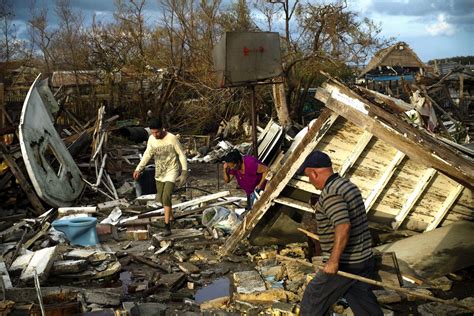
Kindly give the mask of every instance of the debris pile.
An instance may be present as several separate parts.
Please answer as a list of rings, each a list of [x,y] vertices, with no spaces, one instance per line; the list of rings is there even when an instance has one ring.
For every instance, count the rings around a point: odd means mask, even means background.
[[[8,146],[1,145],[2,158],[0,185],[2,198],[0,226],[0,270],[4,300],[0,306],[1,312],[18,311],[72,314],[92,312],[134,314],[167,313],[198,315],[204,312],[231,314],[254,313],[296,315],[306,286],[322,263],[314,227],[309,229],[314,211],[307,201],[319,194],[307,177],[294,175],[305,157],[316,148],[331,154],[334,169],[360,187],[370,222],[379,262],[377,298],[388,313],[460,314],[474,306],[471,293],[461,292],[460,287],[472,285],[474,260],[464,254],[474,252],[472,202],[473,160],[468,151],[433,133],[441,123],[434,114],[429,89],[414,91],[411,104],[362,87],[350,88],[330,77],[317,91],[316,98],[326,104],[326,110],[293,138],[289,137],[281,126],[271,121],[260,132],[258,143],[259,159],[270,167],[267,186],[251,210],[244,212],[245,196],[232,185],[219,183],[220,165],[212,166],[233,148],[248,154],[252,146],[247,142],[236,146],[222,139],[212,149],[210,136],[181,135],[192,168],[188,185],[175,191],[173,203],[174,218],[171,236],[163,236],[164,208],[155,201],[153,167],[146,168],[142,183],[130,182],[131,174],[139,160],[148,134],[144,128],[130,129],[132,122],[118,121],[117,115],[107,119],[105,108],[99,108],[96,120],[80,126],[79,122],[63,141],[56,130],[48,113],[53,105],[49,94],[35,83],[31,90],[33,99],[26,101],[19,135],[22,146],[14,141]],[[350,314],[347,302],[342,298],[334,307],[334,312]],[[28,123],[41,113],[42,125],[31,131]],[[32,117],[27,107],[35,104]],[[416,111],[414,120],[405,114]]]

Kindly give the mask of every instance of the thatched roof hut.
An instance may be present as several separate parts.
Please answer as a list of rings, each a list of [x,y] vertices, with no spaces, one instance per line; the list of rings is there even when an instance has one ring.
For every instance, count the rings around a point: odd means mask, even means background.
[[[426,66],[419,58],[413,50],[404,42],[399,42],[389,47],[381,50],[380,50],[375,54],[368,64],[365,69],[361,72],[360,77],[362,77],[371,72],[377,71],[379,67],[389,67],[393,68],[395,67],[399,68],[417,70],[424,69]]]

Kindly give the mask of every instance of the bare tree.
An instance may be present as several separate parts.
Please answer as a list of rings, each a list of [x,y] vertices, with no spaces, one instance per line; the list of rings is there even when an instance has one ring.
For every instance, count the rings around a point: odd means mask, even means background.
[[[50,51],[50,45],[53,38],[57,31],[55,30],[50,31],[48,25],[48,12],[46,7],[36,8],[35,2],[32,2],[31,9],[31,15],[28,21],[31,45],[33,50],[39,49],[41,52],[42,58],[45,64],[46,72],[47,75],[51,73],[54,61]]]
[[[0,14],[1,32],[0,55],[0,60],[3,61],[8,62],[13,59],[18,55],[21,44],[16,37],[16,28],[13,22],[14,13],[12,7],[11,0],[0,0]]]
[[[56,62],[58,67],[64,70],[70,70],[74,73],[76,102],[78,107],[78,111],[82,111],[82,102],[80,89],[81,79],[80,71],[88,68],[88,54],[87,37],[84,31],[84,18],[81,11],[72,10],[70,0],[56,0],[55,12],[59,20],[59,26],[58,31],[51,45],[51,56]]]
[[[273,98],[279,120],[282,125],[288,125],[291,121],[288,116],[299,119],[309,87],[318,83],[321,79],[318,71],[323,70],[333,74],[346,76],[351,74],[351,68],[364,62],[370,53],[387,45],[391,41],[380,38],[380,28],[368,19],[362,19],[354,12],[349,10],[344,0],[328,3],[319,3],[282,0],[280,1],[272,0],[265,4],[258,1],[257,8],[268,15],[275,11],[274,17],[268,16],[267,21],[274,21],[279,11],[264,10],[265,6],[272,6],[281,5],[285,16],[285,41],[287,49],[283,57],[284,69],[284,74],[282,78],[277,78],[276,82],[283,82],[273,86]],[[295,29],[290,29],[291,25]]]
[[[119,26],[123,33],[123,40],[128,42],[129,52],[127,63],[132,71],[131,75],[137,78],[139,86],[138,93],[140,97],[140,103],[139,108],[142,115],[145,113],[149,105],[146,96],[145,85],[147,69],[148,64],[146,50],[149,33],[145,23],[144,9],[146,2],[145,0],[130,0],[126,2],[123,0],[116,0],[116,11],[114,12],[114,16]]]

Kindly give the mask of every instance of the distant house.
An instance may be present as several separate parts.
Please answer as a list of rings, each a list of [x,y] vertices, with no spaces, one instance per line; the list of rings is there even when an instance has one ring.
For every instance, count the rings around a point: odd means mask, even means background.
[[[404,77],[408,78],[419,72],[423,72],[426,66],[419,58],[413,50],[404,42],[399,42],[389,47],[381,50],[376,53],[362,72],[359,77],[365,77],[366,79],[383,80],[392,80],[396,77],[406,76]]]
[[[93,71],[84,70],[80,71],[75,71],[77,72],[69,71],[54,71],[52,75],[51,82],[52,87],[55,88],[73,86],[89,86],[96,85],[101,82],[99,81],[98,71]]]
[[[0,83],[3,83],[5,102],[20,102],[22,103],[32,83],[40,72],[36,65],[26,61],[21,60],[19,61],[13,61],[0,63]]]
[[[423,74],[427,67],[419,58],[413,50],[404,42],[399,42],[389,47],[381,50],[376,53],[362,72],[360,73],[359,78],[364,80],[367,85],[371,88],[385,93],[391,95],[399,96],[399,81],[414,81],[416,74]]]

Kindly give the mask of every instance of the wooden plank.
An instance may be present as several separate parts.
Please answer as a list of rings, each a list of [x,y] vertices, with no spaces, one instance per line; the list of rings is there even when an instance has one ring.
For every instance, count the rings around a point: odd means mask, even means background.
[[[195,199],[173,205],[173,210],[175,211],[182,210],[188,207],[215,200],[226,197],[226,196],[230,195],[230,191],[224,191],[217,193],[199,197]],[[162,215],[164,214],[164,208],[159,208],[159,209],[145,213],[121,220],[119,224],[123,224],[127,222],[142,218],[152,217]]]
[[[456,150],[437,140],[423,130],[419,130],[397,116],[390,113],[378,106],[372,104],[332,78],[331,82],[324,85],[324,89],[320,88],[321,92],[317,93],[316,97],[325,103],[330,97],[337,100],[335,102],[331,102],[325,105],[330,109],[344,117],[356,125],[370,132],[376,137],[389,144],[413,159],[424,165],[435,169],[471,189],[474,189],[474,160],[461,154]]]
[[[364,131],[358,142],[349,156],[344,162],[340,169],[339,174],[342,176],[344,176],[357,160],[365,149],[369,143],[373,136],[372,134],[366,131]]]
[[[399,151],[397,153],[385,170],[375,186],[365,201],[366,212],[368,213],[371,208],[376,201],[379,196],[382,192],[391,178],[399,164],[400,164],[405,157],[405,154]]]
[[[392,229],[398,229],[405,219],[413,207],[427,187],[433,178],[437,171],[429,167],[425,172],[413,191],[407,199],[403,206],[401,210],[397,215],[394,222],[392,222]]]
[[[26,249],[30,248],[33,244],[35,242],[41,237],[50,229],[51,225],[49,222],[45,222],[45,223],[39,232],[35,234],[32,238],[25,242],[23,246]]]
[[[460,184],[458,184],[455,189],[450,192],[440,209],[438,211],[433,220],[428,226],[425,231],[430,231],[434,229],[438,226],[445,216],[449,210],[461,193],[464,188],[464,186]]]
[[[310,208],[309,203],[302,202],[291,198],[283,197],[279,197],[274,200],[274,201],[279,204],[285,205],[290,207],[302,210],[307,212],[314,213],[315,211],[311,206]]]
[[[0,150],[11,171],[15,177],[18,181],[21,187],[27,196],[28,199],[32,205],[34,210],[37,215],[40,215],[46,211],[42,204],[32,187],[15,161],[9,154],[7,149],[4,144],[0,142]]]
[[[315,188],[311,183],[293,178],[288,182],[288,186],[308,192],[320,195],[321,193],[321,191]]]
[[[247,236],[271,206],[275,197],[276,199],[309,154],[314,150],[326,133],[337,119],[338,115],[334,113],[329,109],[325,109],[316,121],[309,128],[307,133],[301,140],[285,162],[268,183],[266,189],[239,226],[227,240],[221,251],[224,255],[233,251],[241,240]]]

